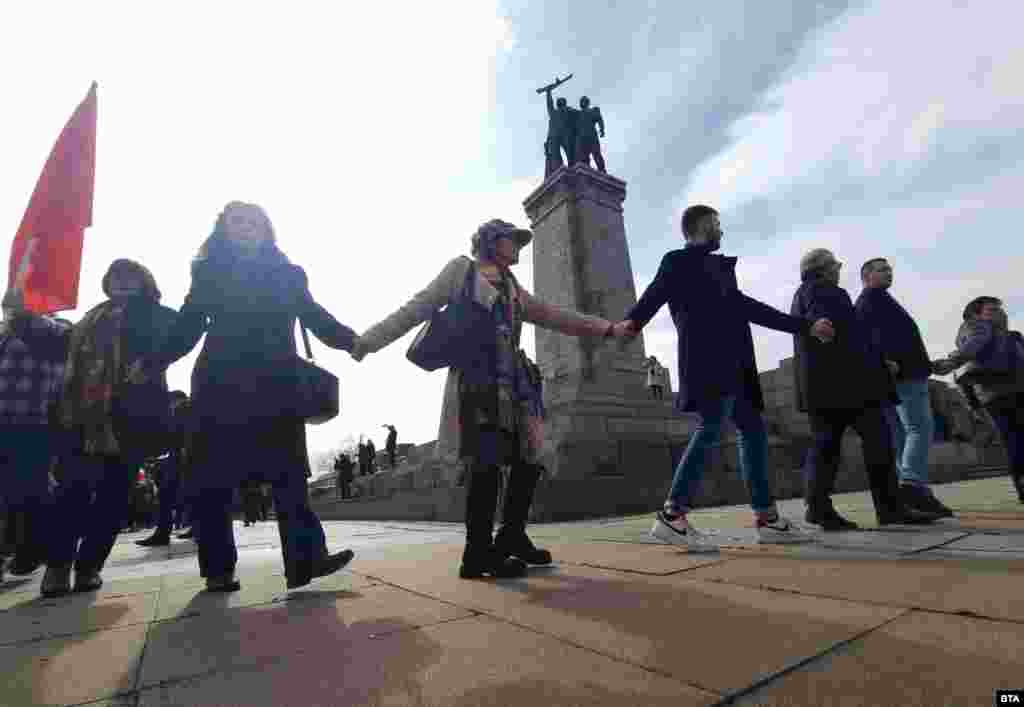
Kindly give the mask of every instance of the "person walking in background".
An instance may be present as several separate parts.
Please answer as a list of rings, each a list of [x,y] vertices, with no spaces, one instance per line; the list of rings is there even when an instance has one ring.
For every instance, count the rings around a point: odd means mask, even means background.
[[[973,299],[964,309],[963,322],[956,337],[956,348],[946,359],[936,362],[936,372],[941,376],[965,367],[956,380],[972,408],[986,410],[995,422],[1008,454],[1011,479],[1019,500],[1024,504],[1024,339],[1019,331],[1010,330],[1008,316],[1001,299],[989,295]]]
[[[361,437],[358,445],[357,452],[360,476],[367,476],[370,472],[370,462],[369,449]]]
[[[366,443],[368,462],[368,473],[372,474],[377,472],[377,468],[376,461],[377,451],[372,439],[368,439]]]
[[[654,400],[663,400],[664,396],[665,384],[664,379],[667,374],[667,372],[660,364],[656,357],[650,356],[645,363],[645,367],[647,370],[647,386]]]
[[[389,464],[390,468],[394,469],[396,465],[397,439],[397,431],[396,426],[385,424],[384,427],[389,430],[386,440],[386,443],[385,447],[389,458]]]
[[[351,498],[351,485],[354,479],[354,475],[353,471],[354,463],[346,453],[339,453],[334,465],[337,476],[337,481],[339,498],[343,500]]]
[[[458,575],[463,578],[524,576],[527,564],[550,564],[551,553],[535,546],[525,532],[529,510],[542,469],[538,457],[542,435],[542,405],[538,387],[533,385],[519,346],[522,323],[527,322],[571,336],[611,336],[613,325],[601,318],[579,314],[547,304],[522,289],[510,268],[518,262],[520,249],[532,240],[532,232],[496,218],[481,225],[471,239],[472,259],[463,256],[452,259],[424,290],[415,295],[408,303],[361,335],[353,356],[358,360],[384,348],[440,309],[453,303],[464,303],[478,313],[477,323],[458,340],[460,364],[448,370],[438,447],[456,449],[469,470],[466,506],[466,543]],[[501,466],[511,466],[510,480],[505,502],[502,528],[493,536]]]
[[[0,485],[0,492],[6,502],[3,551],[0,555],[0,567],[9,553],[14,557],[8,569],[12,575],[23,576],[35,572],[44,562],[49,526],[55,522],[48,512],[51,506],[48,480],[52,459],[59,446],[59,432],[51,422],[51,414],[62,384],[69,328],[46,317],[32,316],[25,311],[20,291],[13,289],[3,299],[3,321],[0,325]]]
[[[184,421],[181,414],[182,407],[188,403],[188,395],[178,389],[170,394],[171,418],[169,452],[166,457],[157,461],[154,472],[158,490],[158,517],[156,529],[150,537],[136,542],[138,546],[149,547],[169,546],[175,521],[181,521],[181,481],[183,462],[182,456],[185,442]]]
[[[667,302],[678,334],[679,389],[675,403],[680,412],[697,412],[701,419],[675,472],[668,499],[657,514],[650,534],[663,542],[685,546],[694,551],[710,550],[706,535],[691,525],[687,517],[695,502],[707,461],[708,450],[719,441],[724,418],[730,417],[736,423],[740,468],[750,494],[759,541],[774,543],[804,542],[812,538],[779,514],[769,481],[767,466],[767,432],[761,414],[764,402],[755,360],[751,323],[805,337],[831,338],[832,328],[826,319],[811,322],[781,312],[747,296],[739,289],[735,271],[737,259],[714,254],[720,247],[722,235],[718,212],[706,205],[696,205],[685,209],[681,225],[686,247],[666,253],[653,282],[618,327],[627,336],[636,336]]]
[[[929,451],[935,435],[935,426],[928,386],[933,367],[916,322],[892,295],[893,269],[885,258],[875,258],[863,263],[860,275],[864,287],[855,304],[856,311],[876,350],[881,351],[895,380],[895,390],[901,402],[894,406],[885,406],[884,412],[891,429],[900,484],[900,493],[905,506],[945,517],[952,517],[954,512],[936,498],[929,485]]]
[[[231,518],[233,491],[244,481],[264,481],[272,484],[287,587],[296,588],[341,569],[354,557],[351,549],[329,555],[322,525],[309,506],[307,479],[310,473],[304,420],[297,415],[299,384],[294,333],[296,318],[331,348],[351,350],[355,332],[341,324],[311,297],[305,272],[291,263],[278,247],[271,222],[260,206],[234,201],[227,204],[193,262],[191,287],[176,323],[160,349],[132,370],[134,380],[147,380],[190,352],[205,334],[205,342],[192,374],[192,427],[190,447],[190,480],[194,516],[198,524],[199,567],[209,592],[230,592],[241,588],[235,576],[237,553]]]
[[[102,585],[101,571],[130,511],[138,473],[145,459],[163,453],[167,443],[168,394],[166,380],[162,375],[140,385],[126,381],[126,371],[132,363],[153,352],[172,325],[177,313],[160,304],[160,292],[150,271],[132,260],[115,259],[102,280],[102,289],[109,299],[90,310],[68,333],[68,354],[58,417],[69,432],[73,448],[61,459],[61,482],[56,491],[54,513],[59,522],[52,523],[46,573],[41,586],[43,596],[58,596],[71,591],[71,571],[75,571],[74,591],[94,591]]]
[[[793,299],[791,314],[809,321],[825,318],[833,323],[836,338],[826,345],[798,336],[794,342],[795,356],[794,365],[798,409],[809,414],[814,444],[807,458],[806,520],[830,531],[854,530],[858,525],[840,515],[833,506],[831,496],[840,461],[842,437],[848,427],[855,429],[861,438],[865,464],[879,524],[906,523],[930,523],[939,518],[937,514],[909,507],[900,493],[894,466],[894,454],[890,430],[882,407],[900,402],[883,354],[858,317],[848,293],[839,286],[841,265],[829,250],[815,249],[806,254],[800,262],[801,284]]]

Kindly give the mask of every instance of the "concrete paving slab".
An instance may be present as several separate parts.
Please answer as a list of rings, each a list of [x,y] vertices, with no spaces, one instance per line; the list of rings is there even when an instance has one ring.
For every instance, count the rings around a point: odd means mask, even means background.
[[[1009,517],[1005,518],[994,517],[991,515],[972,515],[962,514],[955,519],[957,526],[966,530],[988,530],[1015,531],[1018,533],[1024,533],[1024,518]]]
[[[993,693],[996,688],[1020,688],[1024,671],[1024,625],[994,622],[963,617],[914,612],[903,616],[828,656],[815,661],[779,679],[734,703],[741,706],[844,705],[860,704],[882,707],[912,705],[946,705],[960,707],[988,707],[993,704]]]
[[[100,631],[73,636],[0,647],[0,671],[4,676],[0,689],[0,704],[13,706],[32,705],[70,705],[110,698],[116,694],[128,692],[134,688],[139,659],[145,641],[146,625]]]
[[[700,689],[722,693],[741,688],[894,618],[903,610],[834,600],[795,596],[740,587],[685,581],[687,574],[662,577],[628,575],[570,566],[548,579],[565,583],[567,590],[538,593],[532,580],[522,585],[523,601],[491,601],[486,613],[502,619],[627,662],[670,675]]]
[[[900,528],[880,530],[837,532],[820,533],[818,542],[824,547],[839,549],[864,549],[878,552],[903,554],[917,552],[953,542],[968,535],[967,531],[954,531],[934,529],[911,529],[908,525],[906,529]]]
[[[995,552],[1010,551],[1024,552],[1024,535],[992,534],[982,534],[974,533],[947,545],[944,549],[955,550],[975,550]]]
[[[313,597],[209,613],[200,616],[154,624],[149,635],[139,686],[147,686],[166,680],[183,678],[245,665],[257,665],[289,655],[337,655],[363,650],[363,643],[374,637],[469,616],[471,612],[393,587],[375,586],[348,592],[325,592],[320,602]]]
[[[900,561],[849,559],[838,560],[810,560],[786,558],[739,558],[717,565],[695,569],[687,578],[764,588],[909,608],[929,609],[944,612],[968,612],[997,619],[1024,620],[1024,594],[1020,590],[1024,577],[1024,565],[1010,561],[972,557],[956,561],[913,559],[906,558]]]
[[[690,688],[679,682],[522,629],[485,618],[471,618],[413,631],[403,632],[360,644],[359,649],[330,655],[312,654],[286,660],[260,670],[235,671],[142,692],[139,707],[206,704],[245,704],[253,707],[287,705],[414,705],[421,707],[505,706],[531,704],[547,707],[643,705],[653,707],[685,707],[714,704],[719,696]]]
[[[106,580],[101,588],[92,595],[101,598],[110,598],[135,594],[158,592],[162,586],[162,578],[157,576],[126,579]],[[0,611],[26,604],[35,599],[41,599],[39,591],[40,580],[37,576],[31,581],[16,585],[5,583],[5,590],[0,595]]]
[[[634,544],[610,542],[583,542],[567,543],[562,542],[543,545],[561,562],[645,574],[664,575],[683,571],[721,561],[722,559],[712,554],[687,553],[685,550],[660,544],[641,546]]]
[[[109,597],[99,597],[83,593],[48,600],[28,594],[27,601],[13,606],[0,614],[0,646],[43,638],[75,634],[115,627],[120,627],[152,621],[156,612],[158,593],[148,593]]]

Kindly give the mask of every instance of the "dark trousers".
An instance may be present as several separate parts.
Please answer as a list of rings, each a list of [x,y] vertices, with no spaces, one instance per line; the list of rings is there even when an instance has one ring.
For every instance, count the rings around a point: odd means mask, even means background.
[[[133,455],[113,456],[73,455],[63,461],[62,480],[56,491],[48,564],[56,566],[74,565],[78,572],[100,572],[107,560],[117,535],[125,524],[130,510],[131,496],[142,458]]]
[[[158,497],[158,512],[157,531],[169,534],[172,529],[177,511],[179,518],[178,504],[180,489],[180,480],[177,468],[165,469]]]
[[[309,505],[306,479],[299,473],[281,478],[273,484],[273,498],[281,543],[285,574],[288,579],[302,581],[312,577],[315,564],[327,554],[326,540],[321,523]],[[204,489],[195,500],[193,507],[195,523],[201,531],[197,540],[200,575],[210,579],[233,572],[237,563],[237,552],[232,524],[231,510],[233,491],[229,489]]]
[[[5,497],[7,519],[2,554],[14,554],[25,561],[35,561],[44,559],[48,528],[51,522],[49,515],[50,501],[48,474],[56,440],[45,424],[30,425],[0,425],[0,494]]]
[[[1024,394],[1020,393],[998,399],[985,406],[999,431],[1002,441],[1006,447],[1009,460],[1010,474],[1017,484],[1019,490],[1024,482],[1024,408]]]
[[[813,437],[813,446],[809,453],[805,470],[806,491],[805,500],[810,510],[815,513],[825,511],[832,507],[831,497],[841,457],[841,446],[843,435],[847,429],[852,427],[861,438],[864,460],[876,509],[881,510],[897,506],[898,484],[895,469],[895,460],[890,428],[881,407],[871,407],[857,410],[811,411],[810,420]]]

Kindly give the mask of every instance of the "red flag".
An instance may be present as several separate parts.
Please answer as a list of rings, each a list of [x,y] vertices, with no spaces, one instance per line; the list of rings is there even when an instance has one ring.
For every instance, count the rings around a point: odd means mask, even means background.
[[[87,95],[66,124],[46,162],[12,245],[9,268],[9,286],[22,288],[26,308],[40,314],[76,309],[77,303],[84,229],[92,225],[97,114],[97,86],[94,81]]]

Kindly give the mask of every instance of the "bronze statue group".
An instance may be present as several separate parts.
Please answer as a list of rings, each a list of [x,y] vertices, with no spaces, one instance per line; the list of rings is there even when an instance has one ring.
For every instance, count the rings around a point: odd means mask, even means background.
[[[760,543],[812,542],[816,535],[779,514],[769,480],[763,398],[755,362],[751,323],[790,333],[794,337],[800,406],[809,413],[814,440],[807,459],[806,521],[828,533],[857,527],[834,509],[831,499],[843,433],[850,426],[860,434],[879,524],[924,524],[952,514],[928,488],[927,458],[931,434],[927,377],[962,369],[959,380],[973,404],[990,412],[1006,444],[1015,487],[1023,502],[1021,449],[1024,432],[1024,345],[996,297],[979,297],[967,304],[953,354],[931,362],[912,318],[889,293],[894,268],[879,257],[860,269],[865,289],[855,304],[838,283],[841,264],[829,250],[815,249],[802,258],[791,313],[783,313],[744,294],[737,285],[736,258],[718,254],[723,234],[715,209],[692,205],[682,216],[683,247],[668,253],[638,303],[617,322],[551,305],[525,290],[512,271],[532,232],[496,218],[482,224],[470,238],[471,257],[456,256],[403,306],[360,335],[337,320],[313,297],[304,270],[285,257],[266,212],[254,203],[230,202],[192,260],[192,285],[179,311],[164,307],[153,275],[140,263],[117,259],[103,278],[104,299],[72,326],[26,311],[16,290],[6,294],[0,354],[0,450],[13,572],[24,574],[44,563],[43,596],[95,590],[128,510],[132,485],[145,459],[169,454],[181,470],[207,592],[239,590],[232,512],[234,490],[264,484],[271,487],[287,588],[298,588],[347,566],[352,550],[331,551],[309,502],[306,424],[294,335],[296,319],[324,343],[361,361],[428,320],[408,356],[424,368],[448,367],[438,447],[457,449],[466,470],[466,542],[458,572],[463,579],[524,577],[528,565],[551,564],[551,553],[533,544],[525,529],[542,468],[544,408],[539,371],[519,347],[526,322],[570,336],[631,340],[666,303],[678,331],[678,408],[700,419],[678,466],[663,508],[654,515],[653,536],[696,552],[715,548],[690,521],[708,456],[728,417],[738,428],[740,468],[749,491]],[[191,400],[169,401],[165,372],[206,337],[192,373]],[[500,528],[494,532],[501,469],[510,470]]]

